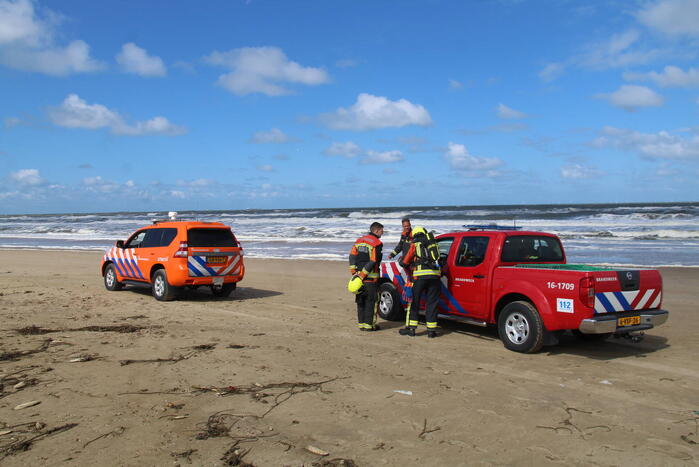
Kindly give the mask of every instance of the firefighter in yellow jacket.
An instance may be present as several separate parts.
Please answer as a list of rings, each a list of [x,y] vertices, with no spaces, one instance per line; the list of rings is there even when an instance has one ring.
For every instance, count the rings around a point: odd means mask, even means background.
[[[428,233],[423,227],[415,227],[412,231],[413,240],[405,257],[400,261],[406,271],[412,271],[413,280],[412,297],[409,312],[406,316],[406,327],[399,330],[400,335],[415,336],[415,331],[418,325],[418,313],[422,294],[424,293],[426,302],[425,314],[428,338],[437,337],[437,309],[441,285],[440,277],[441,273],[439,263],[439,249],[433,235]]]
[[[379,329],[376,323],[376,306],[378,291],[378,284],[383,245],[380,239],[384,229],[382,224],[375,222],[370,225],[370,232],[356,240],[349,254],[349,267],[351,275],[360,277],[363,282],[362,290],[356,297],[358,324],[360,331],[375,331]]]

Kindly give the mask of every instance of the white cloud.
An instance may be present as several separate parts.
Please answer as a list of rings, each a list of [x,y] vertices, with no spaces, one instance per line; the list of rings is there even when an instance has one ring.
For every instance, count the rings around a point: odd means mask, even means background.
[[[334,129],[360,131],[391,127],[401,127],[411,125],[428,126],[432,124],[432,120],[428,111],[423,106],[412,103],[405,99],[391,101],[385,97],[376,96],[362,92],[357,98],[357,102],[348,108],[340,108],[333,112],[320,115],[321,122]]]
[[[647,134],[632,130],[607,126],[602,129],[602,134],[591,143],[595,146],[602,148],[611,147],[636,152],[646,158],[673,159],[682,159],[699,158],[699,134],[696,133],[689,137],[673,134],[667,131],[661,131],[657,133]]]
[[[258,171],[267,172],[274,172],[275,170],[275,169],[272,165],[268,164],[266,164],[257,166]]]
[[[632,85],[622,85],[618,90],[612,93],[595,95],[595,97],[608,100],[614,106],[629,111],[634,111],[642,107],[657,107],[663,105],[664,101],[663,97],[652,90],[644,86]]]
[[[21,170],[14,172],[10,174],[11,178],[16,182],[22,185],[34,186],[43,184],[45,180],[41,177],[38,169],[21,169]]]
[[[395,163],[404,160],[404,156],[400,150],[394,150],[381,152],[370,150],[366,152],[366,154],[361,160],[361,164],[372,164]]]
[[[449,142],[447,151],[444,156],[452,169],[459,171],[473,172],[476,171],[487,171],[502,166],[503,162],[500,158],[481,157],[475,156],[470,154],[464,145],[451,142]]]
[[[661,73],[656,72],[640,73],[625,72],[622,77],[629,81],[639,81],[650,80],[663,87],[694,87],[699,86],[699,69],[691,68],[685,71],[678,67],[674,66],[666,66]]]
[[[139,47],[135,44],[130,42],[123,45],[120,53],[115,56],[116,60],[125,72],[131,73],[146,77],[159,76],[165,76],[167,71],[162,59],[156,56],[150,56],[145,49]]]
[[[17,126],[21,125],[22,124],[22,120],[20,118],[16,117],[5,117],[3,121],[5,127],[10,128]]]
[[[327,148],[323,152],[324,155],[329,156],[340,156],[348,158],[352,158],[357,156],[363,153],[363,149],[353,142],[349,141],[347,142],[334,142]]]
[[[450,89],[460,89],[464,86],[463,85],[462,83],[458,81],[453,79],[450,79],[448,80]]]
[[[590,167],[577,163],[572,163],[561,167],[560,169],[560,173],[563,178],[574,179],[587,179],[597,177],[602,173],[600,171],[594,168]]]
[[[501,103],[500,103],[496,109],[497,114],[499,118],[506,119],[519,119],[526,118],[527,114],[524,113],[511,108]]]
[[[260,131],[255,133],[248,141],[250,143],[260,144],[279,143],[287,143],[291,142],[298,141],[298,139],[291,137],[287,135],[282,131],[277,128],[273,128],[268,131]]]
[[[638,20],[643,24],[651,28],[670,35],[678,35],[699,36],[699,3],[695,0],[661,0],[649,4],[637,13]]]
[[[624,32],[612,35],[608,40],[588,44],[585,48],[585,52],[572,60],[582,66],[587,68],[598,69],[614,68],[647,63],[661,56],[663,51],[656,49],[641,49],[638,47],[634,48],[640,38],[640,32],[636,30],[629,30]]]
[[[54,44],[55,29],[60,17],[49,10],[44,9],[41,18],[35,8],[35,3],[30,0],[0,0],[0,64],[17,70],[43,73],[51,75],[62,76],[80,72],[94,72],[104,68],[104,64],[90,57],[88,44],[81,40],[73,40],[64,47]]]
[[[538,74],[539,78],[545,82],[549,82],[553,81],[559,77],[564,73],[565,67],[564,63],[558,63],[554,62],[546,65]]]
[[[177,135],[187,132],[185,128],[171,123],[166,117],[157,116],[146,121],[140,121],[128,125],[119,114],[100,104],[88,104],[76,94],[70,94],[64,100],[60,106],[49,110],[49,116],[53,123],[61,127],[91,129],[109,128],[114,134],[136,136],[150,134]]]
[[[236,95],[245,95],[255,93],[261,93],[270,96],[289,95],[292,91],[279,83],[298,83],[308,85],[318,85],[328,83],[330,79],[326,71],[320,68],[304,67],[296,62],[289,60],[281,49],[277,47],[246,47],[223,52],[216,51],[204,58],[209,64],[229,68],[231,72],[221,75],[218,80],[218,84]]]

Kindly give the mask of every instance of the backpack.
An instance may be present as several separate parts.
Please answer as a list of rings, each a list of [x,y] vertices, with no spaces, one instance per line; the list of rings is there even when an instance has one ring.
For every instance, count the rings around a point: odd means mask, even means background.
[[[440,253],[438,245],[432,232],[428,232],[423,238],[417,239],[416,254],[421,265],[432,267],[439,270],[439,265]]]

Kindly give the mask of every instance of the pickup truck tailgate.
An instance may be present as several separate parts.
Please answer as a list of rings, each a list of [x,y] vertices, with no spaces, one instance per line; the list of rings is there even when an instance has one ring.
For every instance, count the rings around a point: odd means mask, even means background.
[[[595,282],[595,294],[594,313],[598,314],[633,311],[638,310],[658,309],[661,305],[662,299],[662,280],[658,270],[612,270],[608,271],[596,271],[592,272]]]

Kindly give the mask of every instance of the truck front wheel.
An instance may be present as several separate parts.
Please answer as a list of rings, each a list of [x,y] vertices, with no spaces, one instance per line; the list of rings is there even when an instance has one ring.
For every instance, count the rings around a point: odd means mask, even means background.
[[[541,349],[543,345],[544,330],[543,323],[536,309],[531,303],[524,301],[514,301],[505,306],[499,316],[498,321],[498,329],[500,338],[507,349],[514,351],[524,353],[534,353]]]
[[[402,307],[400,297],[394,285],[389,282],[385,282],[380,285],[378,295],[378,314],[382,319],[390,321],[401,321],[405,319],[405,311]]]

